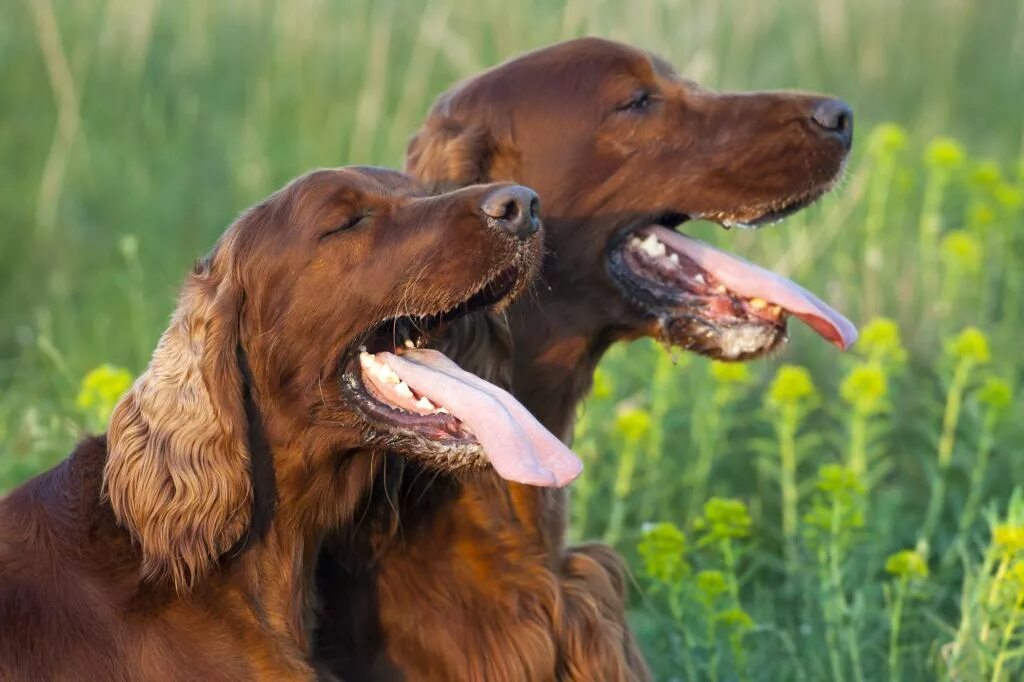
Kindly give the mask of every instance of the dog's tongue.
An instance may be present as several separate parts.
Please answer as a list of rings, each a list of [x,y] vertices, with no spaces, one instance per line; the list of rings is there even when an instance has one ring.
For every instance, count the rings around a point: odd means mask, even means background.
[[[479,442],[492,466],[504,479],[526,484],[550,487],[562,487],[574,480],[582,471],[582,462],[561,441],[549,432],[509,393],[463,370],[441,353],[431,350],[416,349],[403,352],[401,356],[386,352],[376,354],[377,360],[385,363],[418,394],[445,408],[463,423]]]
[[[858,334],[856,327],[846,318],[804,288],[784,277],[717,249],[705,243],[661,226],[650,226],[641,231],[642,234],[655,234],[657,239],[676,252],[690,259],[734,293],[744,298],[760,298],[779,306],[802,321],[821,336],[841,349],[846,350],[856,341]]]

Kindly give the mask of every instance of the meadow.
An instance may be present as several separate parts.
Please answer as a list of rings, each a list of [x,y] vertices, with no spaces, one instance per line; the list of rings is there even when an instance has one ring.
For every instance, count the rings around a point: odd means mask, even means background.
[[[0,451],[0,492],[62,459],[82,433],[103,430],[112,405],[149,358],[187,268],[240,211],[307,168],[354,163],[400,166],[405,145],[433,98],[456,80],[527,49],[578,35],[600,35],[649,47],[707,86],[725,89],[801,88],[839,94],[856,110],[855,150],[847,176],[834,193],[784,223],[749,233],[692,223],[686,230],[793,277],[834,304],[862,327],[861,342],[844,355],[793,323],[791,344],[768,360],[742,365],[721,365],[645,342],[613,347],[579,416],[576,445],[588,468],[572,490],[573,539],[604,539],[626,554],[634,571],[630,614],[659,680],[1024,680],[1024,391],[1024,8],[1020,0],[643,1],[353,0],[242,1],[164,0],[25,0],[0,6]]]

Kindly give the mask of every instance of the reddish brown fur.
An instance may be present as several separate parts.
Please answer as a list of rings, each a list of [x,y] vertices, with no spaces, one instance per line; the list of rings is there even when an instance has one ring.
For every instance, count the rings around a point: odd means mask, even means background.
[[[519,241],[486,226],[480,201],[493,188],[475,187],[435,197],[417,199],[413,182],[398,173],[366,169],[320,170],[299,179],[238,219],[185,283],[176,312],[148,368],[116,408],[107,436],[85,439],[65,462],[22,486],[0,501],[0,680],[170,680],[313,679],[308,633],[314,599],[312,571],[323,533],[347,522],[381,466],[380,445],[403,447],[402,437],[368,427],[340,394],[339,362],[366,330],[396,315],[437,313],[462,302],[509,264],[537,250],[538,240]],[[334,230],[367,211],[373,214],[351,229]]]
[[[409,148],[408,170],[439,188],[496,179],[513,179],[533,187],[542,198],[548,254],[536,294],[513,305],[506,319],[478,316],[464,321],[447,337],[452,356],[465,368],[507,386],[553,432],[570,439],[576,405],[589,388],[594,366],[614,341],[651,335],[714,356],[699,310],[669,318],[629,300],[607,273],[608,247],[623,230],[671,212],[742,222],[809,202],[828,189],[841,171],[849,144],[816,129],[809,117],[822,98],[792,93],[721,94],[677,77],[666,62],[636,49],[602,40],[584,38],[535,52],[466,81],[441,97]],[[597,545],[564,549],[565,493],[507,484],[486,473],[463,482],[407,471],[389,476],[389,495],[374,499],[369,518],[355,535],[334,538],[323,558],[319,580],[328,594],[318,638],[322,659],[356,679],[402,677],[412,680],[636,680],[650,677],[625,620],[626,581],[623,563],[611,549]],[[650,94],[650,106],[638,110],[625,105],[640,91]],[[355,589],[378,597],[358,604],[345,597]]]

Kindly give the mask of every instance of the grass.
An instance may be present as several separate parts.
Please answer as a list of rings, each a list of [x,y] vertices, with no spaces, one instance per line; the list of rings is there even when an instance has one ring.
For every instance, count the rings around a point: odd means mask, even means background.
[[[0,7],[0,216],[0,490],[61,459],[83,431],[102,429],[111,402],[144,365],[163,326],[184,273],[236,213],[310,167],[359,162],[397,166],[431,99],[451,83],[507,56],[574,35],[598,34],[650,47],[702,82],[721,89],[795,87],[839,93],[858,111],[856,151],[847,179],[836,193],[783,225],[748,235],[695,224],[694,232],[797,278],[868,328],[855,352],[842,356],[800,328],[777,358],[744,366],[721,366],[641,342],[612,349],[580,418],[576,447],[589,464],[573,495],[573,531],[578,538],[605,537],[630,557],[636,576],[632,617],[660,679],[777,680],[1012,680],[1024,675],[1024,500],[1015,489],[1024,472],[1020,339],[1024,309],[1024,3],[903,0],[656,2],[340,1],[250,2],[25,0]]]

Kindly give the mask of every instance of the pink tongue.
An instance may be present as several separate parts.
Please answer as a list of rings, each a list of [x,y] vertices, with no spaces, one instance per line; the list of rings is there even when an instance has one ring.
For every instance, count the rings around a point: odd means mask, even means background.
[[[661,226],[650,226],[640,231],[641,235],[652,234],[674,251],[692,260],[735,294],[745,298],[760,298],[779,306],[802,321],[821,336],[841,349],[846,350],[856,341],[858,334],[856,327],[846,318],[810,292],[784,277],[714,248],[707,244]]]
[[[563,443],[544,428],[518,401],[505,391],[463,370],[441,353],[431,350],[408,350],[400,356],[385,352],[376,354],[377,360],[386,363],[417,393],[444,407],[466,425],[480,443],[494,469],[505,479],[526,484],[549,487],[562,487],[574,480],[582,471],[582,463]]]

